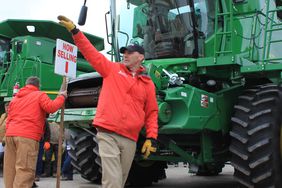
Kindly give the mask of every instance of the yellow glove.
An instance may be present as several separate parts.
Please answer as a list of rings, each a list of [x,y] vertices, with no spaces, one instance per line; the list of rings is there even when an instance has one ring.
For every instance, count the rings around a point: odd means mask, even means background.
[[[63,25],[70,33],[74,28],[75,30],[76,26],[71,20],[64,16],[60,15],[59,14],[58,19],[60,21],[59,24]]]
[[[157,148],[157,144],[155,139],[149,138],[147,138],[143,145],[141,152],[144,153],[144,157],[145,159],[149,157],[148,156],[152,153],[150,152],[156,152]]]

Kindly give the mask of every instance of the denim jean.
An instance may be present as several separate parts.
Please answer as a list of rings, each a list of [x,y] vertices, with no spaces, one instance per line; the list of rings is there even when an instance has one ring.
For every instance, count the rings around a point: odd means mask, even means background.
[[[68,151],[66,148],[65,153],[66,151],[65,156],[65,158],[63,163],[62,172],[63,176],[68,178],[69,179],[73,179],[73,168],[71,164],[71,159],[68,153]]]
[[[40,176],[42,174],[43,170],[43,161],[42,159],[44,151],[43,145],[44,147],[44,141],[40,141],[39,144],[39,149],[37,161],[36,172],[36,176]]]

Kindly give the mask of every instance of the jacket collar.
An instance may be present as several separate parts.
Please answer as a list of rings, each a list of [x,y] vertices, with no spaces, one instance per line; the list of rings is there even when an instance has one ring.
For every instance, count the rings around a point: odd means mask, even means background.
[[[146,72],[146,68],[142,66],[140,66],[138,70],[136,72],[136,76],[141,75],[141,74]],[[121,64],[121,65],[126,72],[126,73],[131,75],[133,73],[123,64]]]

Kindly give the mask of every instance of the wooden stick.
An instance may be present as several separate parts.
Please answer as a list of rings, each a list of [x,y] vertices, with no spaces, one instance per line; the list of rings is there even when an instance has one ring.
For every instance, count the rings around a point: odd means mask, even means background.
[[[61,171],[62,155],[62,145],[63,141],[64,127],[64,113],[65,105],[63,105],[61,109],[60,127],[59,132],[59,139],[58,148],[57,169],[57,177],[56,188],[60,188],[60,181]],[[66,78],[64,75],[63,79],[62,88],[61,86],[61,91],[64,90],[66,90],[67,86],[66,82]]]

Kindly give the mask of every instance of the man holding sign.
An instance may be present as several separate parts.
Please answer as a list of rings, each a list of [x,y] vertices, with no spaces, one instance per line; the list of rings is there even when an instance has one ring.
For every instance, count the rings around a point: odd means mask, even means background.
[[[35,175],[36,163],[38,154],[39,142],[43,134],[44,126],[47,113],[53,113],[63,106],[67,94],[67,90],[61,90],[55,100],[51,100],[46,93],[39,91],[40,82],[38,77],[29,77],[26,81],[26,86],[20,89],[19,91],[9,104],[8,115],[6,125],[6,147],[4,159],[4,180],[5,188],[28,188],[32,187]],[[66,84],[63,81],[62,85]]]
[[[93,124],[97,129],[97,136],[99,151],[102,163],[102,187],[109,188],[111,187],[120,188],[124,187],[135,153],[137,140],[141,130],[145,125],[146,131],[146,140],[142,149],[145,159],[149,156],[151,152],[156,152],[156,141],[158,133],[158,126],[157,122],[158,112],[158,108],[154,84],[150,78],[142,73],[146,70],[141,64],[144,59],[144,50],[141,46],[133,44],[122,48],[119,51],[125,55],[122,63],[114,63],[108,60],[101,54],[95,48],[83,34],[76,27],[71,20],[63,16],[59,16],[60,23],[64,26],[73,34],[73,38],[75,43],[88,62],[92,65],[94,69],[102,75],[103,79],[103,84],[95,117]]]

